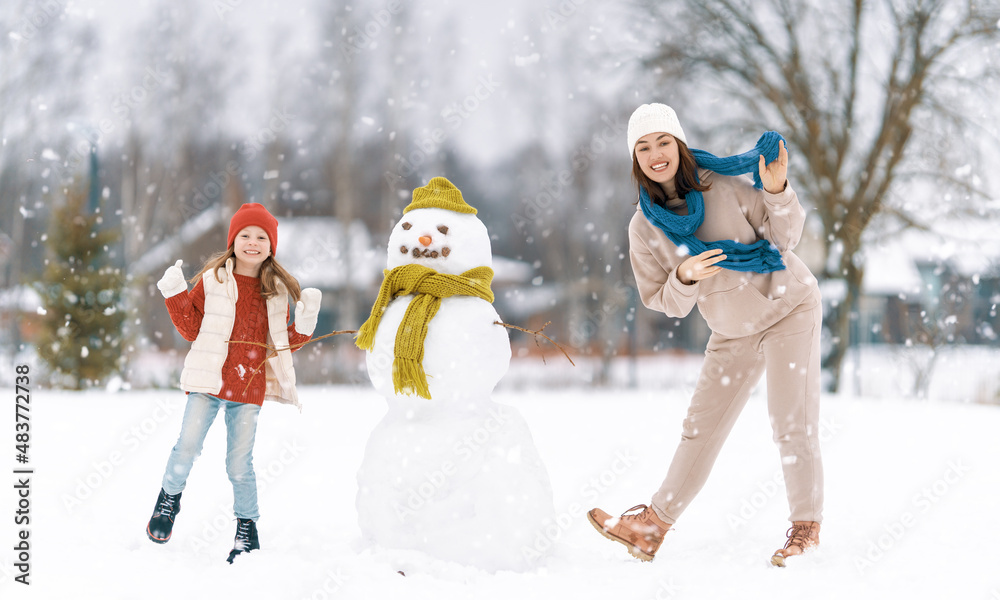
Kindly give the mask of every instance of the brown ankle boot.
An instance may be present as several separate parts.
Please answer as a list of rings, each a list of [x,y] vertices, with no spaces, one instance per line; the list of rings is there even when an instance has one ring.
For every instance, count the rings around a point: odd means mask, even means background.
[[[630,509],[617,518],[599,509],[595,508],[588,512],[588,520],[602,535],[611,540],[621,543],[626,546],[631,554],[643,561],[651,561],[662,542],[670,524],[664,522],[656,515],[652,508],[641,504]],[[638,514],[627,514],[638,509],[643,509]]]
[[[820,523],[811,521],[794,521],[791,528],[786,532],[787,541],[784,547],[776,551],[771,559],[771,564],[780,567],[786,566],[785,561],[786,557],[802,554],[806,549],[819,545],[819,539]]]

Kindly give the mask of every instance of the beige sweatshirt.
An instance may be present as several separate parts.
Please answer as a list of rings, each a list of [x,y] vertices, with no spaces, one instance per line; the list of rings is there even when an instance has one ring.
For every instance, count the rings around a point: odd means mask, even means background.
[[[629,226],[630,259],[643,305],[672,317],[685,317],[696,304],[712,331],[729,338],[741,337],[761,332],[777,322],[802,302],[819,298],[818,282],[801,260],[791,251],[799,241],[804,223],[805,213],[790,185],[781,193],[773,194],[754,188],[750,178],[725,176],[705,170],[699,170],[700,181],[711,184],[711,189],[704,193],[705,219],[694,235],[705,242],[728,239],[749,245],[762,238],[774,244],[781,253],[786,269],[765,274],[724,269],[716,275],[688,285],[678,279],[677,268],[688,257],[657,227],[648,221],[638,206]]]

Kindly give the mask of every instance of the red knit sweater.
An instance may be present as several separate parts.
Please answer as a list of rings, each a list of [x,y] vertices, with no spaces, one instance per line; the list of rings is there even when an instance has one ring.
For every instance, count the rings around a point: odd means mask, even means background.
[[[223,385],[216,397],[231,401],[261,405],[264,399],[266,380],[263,362],[267,353],[265,348],[248,344],[229,344],[229,349],[222,373]],[[238,290],[238,298],[236,306],[236,318],[230,340],[266,343],[268,330],[266,303],[261,294],[259,278],[234,274]],[[205,296],[203,282],[199,280],[191,291],[178,294],[165,300],[172,322],[184,339],[192,342],[197,338],[204,315]],[[291,324],[288,328],[289,344],[294,347],[309,340],[311,336],[299,334]]]

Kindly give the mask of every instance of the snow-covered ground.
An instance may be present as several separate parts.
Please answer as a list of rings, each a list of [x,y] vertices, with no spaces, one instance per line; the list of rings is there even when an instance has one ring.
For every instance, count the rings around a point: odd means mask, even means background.
[[[144,536],[168,452],[178,433],[184,398],[180,392],[71,393],[36,389],[32,401],[30,541],[31,587],[14,582],[16,481],[10,467],[0,482],[0,598],[265,598],[270,599],[379,598],[564,598],[705,599],[728,598],[931,598],[1000,599],[1000,521],[995,517],[1000,503],[1000,407],[897,400],[825,397],[823,412],[827,502],[821,548],[781,569],[768,566],[769,554],[783,543],[787,514],[777,453],[771,442],[764,399],[758,390],[742,416],[704,490],[667,539],[654,563],[641,563],[591,529],[583,514],[594,504],[616,513],[648,499],[663,477],[676,444],[688,397],[683,385],[662,392],[613,390],[507,391],[495,398],[518,408],[528,422],[552,480],[559,523],[538,534],[537,545],[553,544],[552,554],[532,571],[488,573],[415,554],[369,547],[357,528],[355,475],[370,431],[385,412],[385,402],[369,387],[302,387],[305,412],[270,404],[262,410],[254,459],[261,495],[261,550],[225,563],[235,529],[231,491],[224,469],[224,424],[217,421],[188,483],[172,541],[159,547]],[[13,409],[0,410],[0,438],[13,464]]]

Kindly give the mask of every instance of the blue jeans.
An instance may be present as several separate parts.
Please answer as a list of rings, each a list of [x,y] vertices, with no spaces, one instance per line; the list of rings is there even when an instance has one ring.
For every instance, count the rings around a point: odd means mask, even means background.
[[[195,460],[201,453],[206,435],[220,408],[224,408],[227,431],[227,444],[226,467],[234,492],[234,513],[236,517],[257,521],[259,517],[256,480],[252,462],[252,454],[260,406],[251,404],[223,400],[203,393],[189,393],[179,438],[171,452],[162,482],[163,490],[169,494],[179,494],[185,487],[187,479]]]

